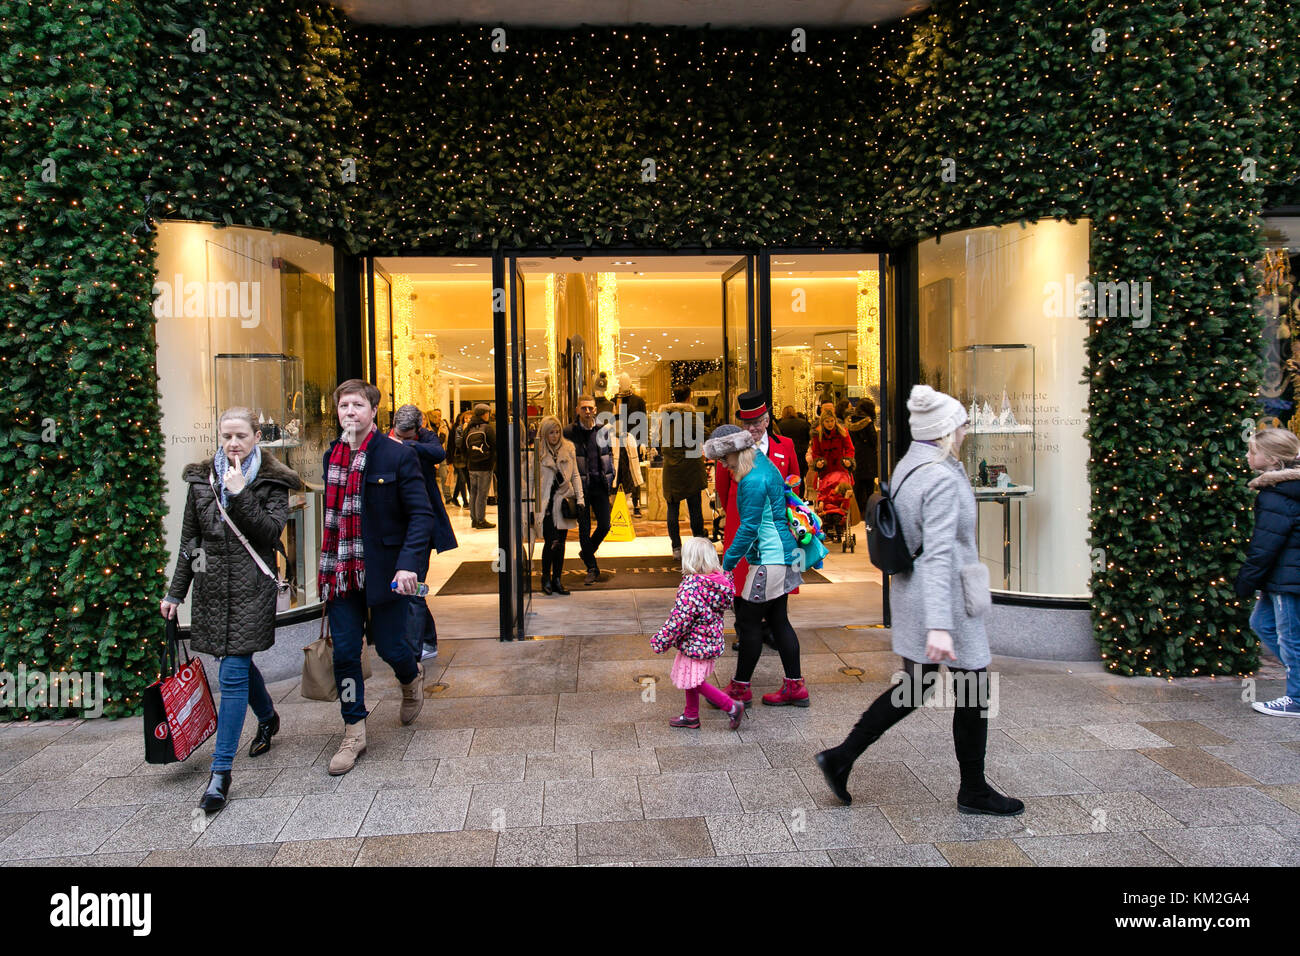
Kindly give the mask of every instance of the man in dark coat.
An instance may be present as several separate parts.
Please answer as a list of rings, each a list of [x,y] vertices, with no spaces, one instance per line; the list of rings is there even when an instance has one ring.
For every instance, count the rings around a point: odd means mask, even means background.
[[[437,432],[421,426],[421,413],[416,405],[403,405],[394,415],[392,436],[400,440],[417,453],[432,506],[434,522],[433,545],[436,552],[441,553],[457,547],[456,538],[444,505],[438,480],[438,466],[447,458]],[[415,653],[419,654],[421,660],[435,659],[438,655],[436,625],[425,597],[418,595],[410,596],[411,612],[408,621],[407,637]]]
[[[474,408],[470,425],[465,434],[466,459],[470,482],[471,527],[475,529],[491,529],[497,526],[486,520],[486,507],[490,493],[493,475],[497,462],[495,429],[489,420],[490,406],[484,403],[477,403]]]
[[[673,402],[659,407],[656,422],[660,449],[663,456],[662,481],[663,496],[667,504],[667,523],[674,559],[681,560],[680,507],[682,501],[686,501],[692,536],[705,537],[700,494],[707,485],[707,473],[701,449],[704,436],[703,418],[689,402],[690,389],[687,385],[673,388]]]
[[[579,510],[579,530],[580,556],[587,568],[584,584],[590,586],[601,578],[595,554],[611,527],[611,511],[610,496],[614,488],[615,476],[612,453],[613,429],[607,422],[597,421],[596,401],[591,395],[580,395],[577,404],[577,421],[564,428],[564,437],[574,444],[579,475],[583,483],[584,504]],[[596,521],[595,534],[590,530],[593,516]]]
[[[810,442],[811,426],[807,420],[798,416],[793,406],[788,405],[783,408],[782,416],[775,424],[775,430],[783,437],[790,439],[794,444],[800,477],[800,493],[803,494],[803,478],[808,469],[806,457]]]
[[[366,711],[361,659],[368,616],[371,641],[380,657],[391,666],[401,687],[400,723],[406,725],[414,721],[423,706],[423,670],[405,638],[409,604],[405,596],[413,594],[427,573],[434,524],[432,508],[416,452],[376,430],[374,421],[382,395],[374,385],[354,378],[339,385],[333,394],[343,437],[333,442],[323,457],[325,496],[319,581],[333,638],[333,664],[345,730],[341,746],[328,764],[333,776],[348,772],[366,748]]]

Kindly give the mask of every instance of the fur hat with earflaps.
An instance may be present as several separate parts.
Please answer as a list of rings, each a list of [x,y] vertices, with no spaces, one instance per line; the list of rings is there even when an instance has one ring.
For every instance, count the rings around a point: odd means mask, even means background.
[[[717,427],[712,433],[710,437],[704,444],[704,455],[711,460],[722,460],[728,453],[753,447],[755,443],[753,437],[748,430],[729,424],[724,424]]]

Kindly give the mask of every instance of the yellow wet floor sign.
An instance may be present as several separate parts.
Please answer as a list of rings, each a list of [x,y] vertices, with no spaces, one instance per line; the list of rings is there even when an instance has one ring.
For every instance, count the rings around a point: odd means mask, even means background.
[[[636,536],[628,506],[625,492],[619,491],[612,508],[610,529],[604,540],[620,542],[633,541]]]

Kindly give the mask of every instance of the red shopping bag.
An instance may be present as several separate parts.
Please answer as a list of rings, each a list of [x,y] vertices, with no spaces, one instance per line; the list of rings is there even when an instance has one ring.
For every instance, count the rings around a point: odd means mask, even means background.
[[[191,658],[179,640],[175,618],[167,621],[167,640],[163,655],[162,677],[146,690],[144,696],[144,726],[146,762],[163,764],[184,760],[215,732],[217,723],[215,706],[201,661]]]

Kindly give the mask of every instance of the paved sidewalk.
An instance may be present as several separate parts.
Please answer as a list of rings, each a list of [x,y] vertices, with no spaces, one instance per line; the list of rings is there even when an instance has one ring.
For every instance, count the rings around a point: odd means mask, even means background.
[[[248,717],[228,808],[206,820],[195,806],[206,782],[212,741],[182,765],[144,765],[141,721],[76,721],[0,727],[0,860],[9,865],[441,865],[625,864],[706,861],[723,865],[1295,865],[1300,844],[1300,722],[1252,713],[1236,680],[1127,680],[1107,675],[1098,663],[1060,664],[995,658],[1001,710],[990,722],[988,777],[997,788],[1025,800],[1027,813],[1014,819],[962,816],[954,803],[958,777],[947,711],[923,708],[886,734],[859,763],[849,783],[855,804],[845,809],[829,793],[811,755],[840,740],[898,667],[884,630],[808,627],[800,633],[813,704],[808,710],[754,706],[738,734],[706,706],[699,732],[668,728],[683,699],[667,680],[669,660],[651,655],[644,633],[599,634],[506,644],[491,640],[444,640],[424,711],[412,728],[397,725],[398,687],[380,662],[370,683],[369,750],[351,773],[335,779],[324,768],[342,736],[337,705],[302,700],[295,679],[272,684],[283,727],[270,752],[252,761],[244,754],[255,723]],[[779,685],[779,661],[766,650],[753,683],[758,694]],[[1282,692],[1280,666],[1263,671],[1255,692],[1265,700]],[[736,658],[729,652],[718,664],[719,679],[730,677]],[[653,696],[639,681],[656,677]]]

